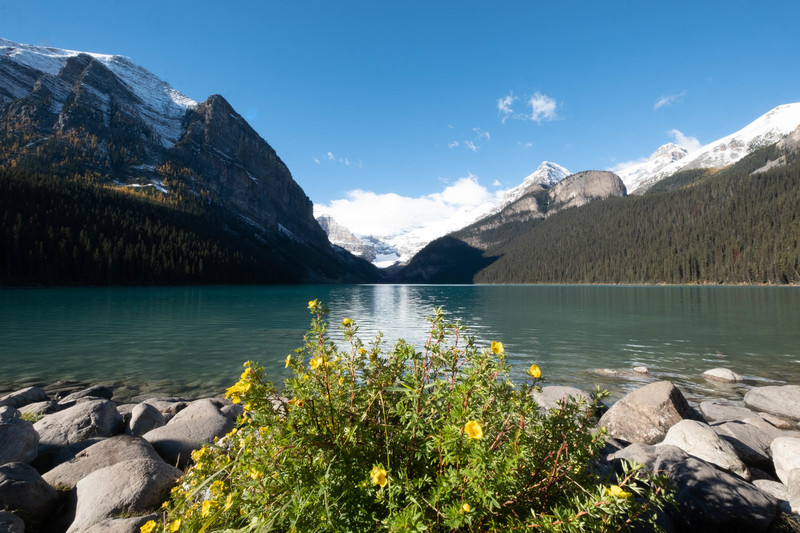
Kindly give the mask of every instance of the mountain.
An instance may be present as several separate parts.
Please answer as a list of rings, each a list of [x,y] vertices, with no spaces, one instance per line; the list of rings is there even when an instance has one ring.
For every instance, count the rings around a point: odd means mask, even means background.
[[[645,162],[617,171],[631,194],[642,194],[659,181],[678,172],[699,169],[721,168],[737,162],[760,147],[772,145],[791,132],[800,125],[800,102],[778,106],[738,131],[688,153],[683,149],[671,144],[662,146]]]
[[[384,268],[400,263],[406,263],[425,246],[433,240],[468,224],[456,221],[440,222],[427,226],[419,227],[407,232],[393,235],[355,235],[332,219],[323,209],[317,213],[317,220],[326,232],[331,242],[349,251],[355,255],[370,261],[378,267]],[[571,173],[559,164],[543,161],[535,171],[524,179],[521,184],[507,191],[497,203],[481,206],[464,218],[471,222],[499,212],[503,209],[535,191],[549,189]]]
[[[377,273],[354,258],[331,247],[326,235],[313,216],[313,205],[274,150],[220,95],[213,95],[201,104],[191,100],[128,58],[19,44],[0,38],[0,169],[22,171],[130,190],[149,190],[155,200],[176,205],[188,198],[200,199],[218,214],[230,231],[230,239],[281,271],[294,273],[291,282],[377,279]]]
[[[528,187],[526,193],[496,212],[480,219],[471,225],[430,243],[411,259],[406,267],[395,274],[398,281],[422,283],[471,283],[478,272],[489,267],[499,256],[493,254],[493,250],[502,250],[527,228],[534,226],[563,211],[568,211],[597,200],[626,196],[625,186],[619,177],[608,171],[585,171],[562,178],[552,188],[540,183]]]

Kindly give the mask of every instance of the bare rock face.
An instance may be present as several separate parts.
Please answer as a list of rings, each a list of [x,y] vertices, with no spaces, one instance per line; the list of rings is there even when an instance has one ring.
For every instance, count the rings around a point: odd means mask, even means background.
[[[572,207],[577,207],[585,204],[592,200],[615,196],[619,197],[628,195],[625,186],[617,175],[608,171],[596,171],[590,170],[571,175],[554,186],[551,192],[551,207],[548,214]]]
[[[607,428],[612,438],[631,443],[654,444],[663,441],[670,427],[685,419],[697,419],[696,414],[680,391],[670,381],[660,381],[640,388],[626,395],[610,408],[600,419],[599,426]]]

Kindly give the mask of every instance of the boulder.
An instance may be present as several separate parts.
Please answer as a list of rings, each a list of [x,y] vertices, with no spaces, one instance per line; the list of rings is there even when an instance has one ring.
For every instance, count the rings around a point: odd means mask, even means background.
[[[191,452],[213,441],[215,437],[222,437],[233,429],[235,425],[235,418],[226,415],[222,410],[225,406],[231,404],[218,400],[204,399],[193,402],[187,407],[181,411],[164,426],[149,431],[142,436],[151,443],[166,462],[173,465],[186,466],[190,460]]]
[[[36,458],[39,441],[39,435],[31,422],[20,418],[20,412],[10,407],[3,407],[0,416],[0,465],[15,462],[27,463]]]
[[[748,391],[744,398],[745,405],[756,411],[762,411],[796,421],[800,421],[800,386],[796,385],[786,385],[782,386],[768,386],[756,388]]]
[[[800,468],[800,438],[786,437],[778,437],[773,440],[770,446],[770,449],[776,474],[780,481],[788,485],[790,472],[795,469]]]
[[[534,391],[532,394],[540,409],[546,412],[552,409],[558,409],[564,400],[577,402],[583,400],[587,406],[592,406],[592,398],[589,394],[582,390],[574,387],[564,386],[545,386],[539,391]]]
[[[79,400],[90,398],[93,399],[105,399],[110,400],[113,396],[113,390],[108,387],[99,385],[94,386],[73,392],[59,399],[59,404],[63,407],[69,407],[75,404]]]
[[[631,443],[654,444],[663,440],[669,428],[683,419],[696,419],[700,416],[692,409],[680,391],[670,381],[660,381],[640,388],[626,395],[612,406],[600,419],[599,426],[607,428],[610,436],[616,439]]]
[[[162,519],[159,514],[150,514],[145,516],[129,518],[110,518],[102,520],[85,530],[83,533],[140,533],[141,526],[151,520],[158,522]]]
[[[756,479],[751,481],[755,486],[764,492],[772,496],[779,501],[782,512],[791,513],[790,497],[788,489],[785,485],[779,482],[765,479]]]
[[[34,424],[34,428],[39,432],[41,445],[52,447],[65,446],[92,437],[104,437],[116,434],[120,428],[121,418],[114,403],[105,399],[96,399],[78,403],[64,410],[45,416]]]
[[[188,406],[189,406],[191,402],[180,398],[153,398],[144,400],[144,402],[153,406],[161,412],[167,423],[177,414]]]
[[[45,391],[39,387],[29,387],[8,394],[0,398],[0,407],[7,406],[17,408],[36,402],[48,401],[49,399]]]
[[[138,515],[153,512],[168,498],[171,489],[183,472],[160,461],[149,459],[135,459],[118,463],[95,471],[77,483],[75,517],[67,533],[82,532],[106,519],[123,515]]]
[[[19,516],[24,518],[26,529],[36,531],[48,520],[58,504],[58,494],[39,474],[32,466],[24,463],[8,463],[0,467],[0,509],[11,509],[19,511]]]
[[[711,427],[724,439],[732,444],[741,460],[750,465],[765,469],[771,469],[772,456],[770,447],[774,439],[784,436],[795,436],[800,437],[800,433],[783,431],[776,428],[758,416],[754,415],[740,420],[730,420],[722,422],[712,423]]]
[[[703,416],[709,421],[718,422],[732,420],[741,420],[745,418],[749,418],[757,415],[755,412],[745,407],[733,405],[714,400],[712,401],[704,401],[699,404],[699,409]]]
[[[789,501],[791,509],[793,513],[800,513],[800,469],[797,468],[790,471],[786,485],[789,496]]]
[[[724,440],[708,425],[694,420],[682,420],[669,429],[663,442],[657,445],[675,445],[690,455],[711,463],[746,480],[750,480],[750,473],[746,465],[739,459],[733,446]]]
[[[608,457],[615,461],[623,460],[641,463],[649,470],[666,474],[675,490],[675,497],[678,504],[677,508],[668,507],[664,510],[679,531],[713,533],[743,533],[766,532],[779,514],[779,502],[773,497],[738,477],[718,469],[713,465],[690,455],[679,448],[671,445],[657,446],[634,444]]]
[[[71,488],[75,487],[79,481],[95,471],[124,461],[136,459],[150,459],[160,461],[160,457],[150,443],[139,437],[119,435],[98,442],[76,454],[74,458],[57,466],[43,475],[43,479],[53,486],[61,486]]]
[[[131,413],[131,417],[126,428],[126,433],[132,435],[142,435],[153,429],[164,426],[166,423],[164,416],[155,406],[147,403],[140,403],[134,407]]]
[[[649,370],[647,367],[643,366],[637,366],[632,368],[632,371],[637,374],[641,374],[646,375],[650,374]]]
[[[49,400],[48,401],[36,402],[20,407],[19,410],[21,413],[36,416],[41,416],[54,413],[62,408],[57,402]]]
[[[710,380],[728,383],[739,383],[744,381],[744,378],[740,375],[727,368],[714,368],[703,372],[703,377]]]
[[[24,523],[22,519],[11,512],[5,511],[0,511],[0,533],[24,533],[25,529]]]

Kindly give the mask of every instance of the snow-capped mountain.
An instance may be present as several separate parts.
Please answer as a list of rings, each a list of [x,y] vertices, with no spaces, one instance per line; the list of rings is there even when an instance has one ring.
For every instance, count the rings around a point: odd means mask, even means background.
[[[332,243],[342,247],[354,254],[370,261],[378,267],[385,268],[398,262],[403,263],[408,261],[420,250],[433,240],[469,225],[485,217],[499,212],[506,207],[536,189],[546,189],[554,186],[571,173],[567,169],[555,163],[545,161],[540,164],[536,171],[525,178],[520,185],[506,191],[499,201],[485,204],[469,212],[463,212],[458,219],[438,221],[406,232],[392,235],[356,235],[336,222],[321,206],[315,206],[315,214],[319,223],[325,230]]]
[[[58,114],[69,91],[69,86],[55,82],[69,60],[81,56],[92,58],[102,64],[115,75],[116,79],[139,100],[138,112],[158,135],[163,146],[167,149],[177,142],[182,132],[181,123],[187,111],[197,106],[196,102],[168,85],[153,74],[124,56],[98,54],[21,44],[0,38],[0,60],[3,66],[0,77],[0,103],[24,97],[32,91],[40,78],[47,90],[56,96],[52,101],[52,111]],[[98,98],[105,123],[109,123],[109,115],[113,113],[112,104],[103,87],[98,87],[90,77],[84,80],[84,88]],[[41,73],[50,75],[42,79]]]
[[[648,161],[617,171],[631,194],[642,194],[656,182],[679,171],[700,168],[719,168],[735,163],[756,149],[777,142],[800,125],[800,102],[778,106],[760,117],[737,132],[710,143],[669,163],[662,164],[670,158],[678,156],[680,152],[675,150],[669,144],[658,149]]]

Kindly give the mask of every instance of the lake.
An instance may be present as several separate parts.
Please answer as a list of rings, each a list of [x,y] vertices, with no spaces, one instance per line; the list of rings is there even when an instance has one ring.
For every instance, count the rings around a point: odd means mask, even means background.
[[[317,297],[331,309],[330,322],[335,325],[347,316],[356,320],[365,343],[380,329],[389,343],[401,337],[421,348],[427,337],[427,318],[438,305],[444,308],[450,320],[460,320],[484,347],[494,340],[502,341],[515,369],[512,379],[522,380],[531,362],[541,366],[546,384],[574,385],[592,391],[597,384],[612,391],[612,400],[637,387],[660,378],[674,381],[692,401],[705,397],[740,399],[751,386],[800,382],[800,287],[588,286],[458,286],[386,285],[326,286],[289,286],[13,289],[0,290],[0,394],[30,385],[46,385],[61,379],[108,384],[115,388],[115,399],[124,401],[159,394],[194,398],[220,394],[237,380],[244,360],[258,360],[278,386],[286,376],[285,357],[300,345],[311,318],[306,303]],[[706,381],[699,374],[713,367],[727,367],[747,378],[744,385],[724,385]],[[628,372],[635,366],[647,366],[652,376],[640,377]],[[622,370],[621,376],[609,376],[596,369]],[[334,340],[341,341],[337,328],[332,328]]]

